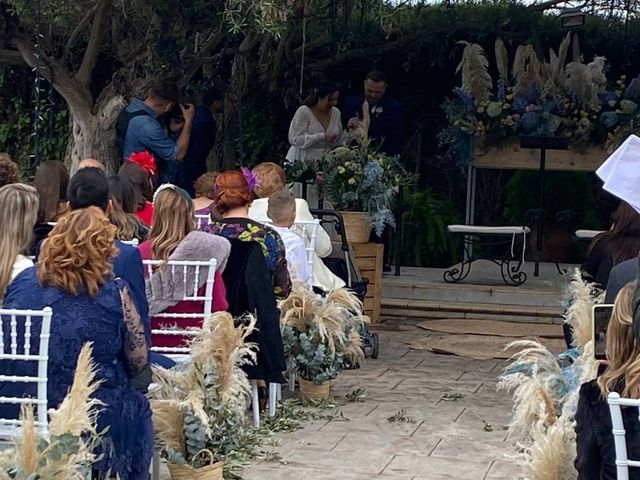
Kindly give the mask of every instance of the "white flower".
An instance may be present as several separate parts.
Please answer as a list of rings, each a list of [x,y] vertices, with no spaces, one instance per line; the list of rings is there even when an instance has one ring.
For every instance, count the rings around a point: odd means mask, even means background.
[[[337,169],[338,173],[341,174],[345,173],[346,169],[342,166],[338,166]]]

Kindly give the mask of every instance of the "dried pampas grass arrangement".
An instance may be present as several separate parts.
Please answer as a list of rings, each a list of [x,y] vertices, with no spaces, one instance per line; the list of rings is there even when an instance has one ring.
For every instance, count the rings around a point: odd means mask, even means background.
[[[582,275],[579,268],[576,268],[573,274],[567,290],[565,294],[567,308],[564,317],[564,322],[570,326],[573,337],[572,347],[583,349],[592,339],[592,322],[591,324],[592,310],[594,305],[602,302],[604,294],[598,291],[594,285],[583,280]]]
[[[498,37],[495,42],[495,50],[496,64],[500,79],[501,78],[507,83],[509,79],[509,61],[507,49],[505,44],[502,38]]]
[[[489,100],[492,87],[492,79],[488,71],[489,63],[485,55],[484,49],[480,45],[462,41],[457,43],[465,46],[463,53],[462,59],[455,72],[462,72],[462,89],[476,99],[477,103],[481,103]]]
[[[49,438],[38,438],[33,409],[29,406],[23,405],[21,412],[22,425],[21,434],[15,441],[13,449],[0,455],[0,479],[25,480],[36,478],[51,480],[84,480],[95,458],[91,452],[100,438],[96,430],[97,407],[102,404],[91,397],[101,383],[95,380],[96,368],[92,360],[92,346],[88,343],[81,348],[71,389],[58,409],[50,410]],[[9,477],[8,471],[15,471]]]
[[[533,45],[529,44],[527,45],[520,45],[516,51],[512,73],[515,80],[514,93],[520,95],[526,95],[534,83],[542,87],[545,82],[543,65],[539,59]]]

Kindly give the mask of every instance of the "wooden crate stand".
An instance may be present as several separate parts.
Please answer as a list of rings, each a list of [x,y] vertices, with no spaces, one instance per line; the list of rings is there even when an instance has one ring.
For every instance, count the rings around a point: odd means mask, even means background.
[[[380,319],[382,288],[383,258],[383,245],[372,243],[351,244],[355,260],[362,277],[367,278],[369,282],[366,296],[364,302],[365,313],[370,316],[372,323],[378,323]]]

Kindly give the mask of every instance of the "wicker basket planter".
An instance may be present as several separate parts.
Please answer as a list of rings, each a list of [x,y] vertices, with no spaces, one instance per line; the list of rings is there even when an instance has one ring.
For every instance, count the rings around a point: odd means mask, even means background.
[[[368,243],[372,228],[370,223],[369,214],[365,212],[353,212],[341,211],[341,215],[342,215],[347,238],[350,243]]]
[[[208,454],[212,463],[206,466],[197,468],[190,465],[172,463],[168,463],[168,467],[170,474],[171,480],[223,480],[223,474],[224,462],[214,462],[213,455],[209,450],[203,450],[196,455],[196,457],[202,453]]]
[[[301,378],[297,378],[300,386],[300,391],[301,395],[304,400],[325,400],[330,398],[331,385],[331,381],[328,381],[321,384],[315,384],[314,382],[305,380]]]

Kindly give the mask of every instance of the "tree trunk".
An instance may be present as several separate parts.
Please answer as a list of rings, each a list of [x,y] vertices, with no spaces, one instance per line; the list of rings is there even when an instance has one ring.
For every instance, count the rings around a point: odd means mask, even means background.
[[[84,158],[94,158],[104,163],[108,174],[116,173],[120,163],[121,154],[116,142],[115,123],[118,114],[125,104],[121,95],[107,97],[103,95],[94,108],[96,113],[86,108],[80,108],[70,105],[71,124],[72,128],[65,161],[72,175],[77,169],[78,163]]]

